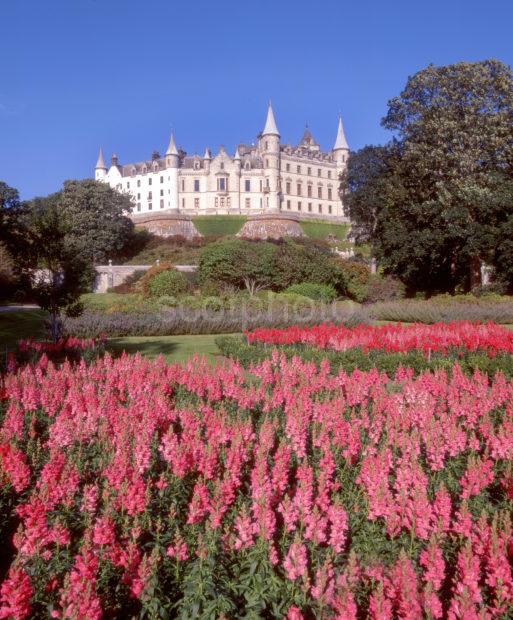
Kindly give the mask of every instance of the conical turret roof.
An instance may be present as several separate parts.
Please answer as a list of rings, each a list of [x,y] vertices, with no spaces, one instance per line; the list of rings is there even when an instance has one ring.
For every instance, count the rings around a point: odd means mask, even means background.
[[[102,149],[100,146],[98,158],[95,168],[96,169],[102,169],[106,170],[107,169],[105,163]]]
[[[171,131],[169,143],[166,153],[166,155],[178,155],[178,151],[176,147],[174,138],[173,131]]]
[[[203,158],[205,160],[210,160],[212,159],[210,151],[208,147],[205,150],[205,152]]]
[[[269,102],[268,110],[267,115],[266,122],[264,128],[262,132],[262,136],[267,135],[280,135],[278,130],[274,116],[271,102]]]
[[[349,150],[348,144],[345,135],[341,115],[339,115],[339,120],[336,140],[334,145],[333,150],[343,150],[341,149]]]

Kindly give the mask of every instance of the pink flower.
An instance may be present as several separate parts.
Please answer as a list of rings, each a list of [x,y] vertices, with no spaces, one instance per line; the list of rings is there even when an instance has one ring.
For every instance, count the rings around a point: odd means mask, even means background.
[[[2,584],[0,590],[0,618],[13,618],[16,620],[22,620],[29,617],[31,609],[30,602],[32,595],[32,589],[30,580],[28,576],[22,568],[15,567],[11,567],[6,579]]]
[[[297,578],[306,576],[308,560],[306,547],[301,542],[293,542],[289,549],[283,563],[283,567],[287,575],[288,579],[293,580],[297,579]]]

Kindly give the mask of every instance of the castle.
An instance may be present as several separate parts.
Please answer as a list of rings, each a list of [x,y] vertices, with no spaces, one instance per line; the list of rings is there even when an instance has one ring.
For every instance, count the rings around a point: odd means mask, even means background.
[[[172,213],[188,216],[202,214],[241,214],[249,216],[270,213],[290,214],[301,219],[311,217],[347,222],[339,194],[339,176],[346,165],[349,149],[340,117],[335,143],[331,151],[323,153],[307,127],[298,146],[282,144],[270,102],[265,125],[255,144],[239,144],[232,158],[222,146],[214,157],[207,147],[203,156],[196,155],[190,156],[176,147],[173,132],[163,158],[156,151],[150,160],[129,164],[121,165],[116,155],[112,155],[110,168],[106,167],[101,148],[95,170],[95,179],[109,183],[111,187],[130,194],[134,205],[132,215],[136,220],[143,216]]]

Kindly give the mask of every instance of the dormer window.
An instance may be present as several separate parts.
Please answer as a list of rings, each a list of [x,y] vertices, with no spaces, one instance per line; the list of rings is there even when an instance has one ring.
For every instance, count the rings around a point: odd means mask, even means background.
[[[136,168],[134,167],[132,167],[130,173],[132,177],[136,175]]]
[[[195,160],[194,164],[194,168],[195,170],[199,170],[200,168],[200,162],[197,160]]]
[[[223,170],[224,170],[224,162],[221,162],[220,165],[220,169]]]
[[[249,171],[250,169],[250,162],[248,162],[250,161],[246,162],[245,166],[245,170]]]
[[[142,171],[143,174],[146,174],[147,172],[147,167],[145,166],[143,166]]]

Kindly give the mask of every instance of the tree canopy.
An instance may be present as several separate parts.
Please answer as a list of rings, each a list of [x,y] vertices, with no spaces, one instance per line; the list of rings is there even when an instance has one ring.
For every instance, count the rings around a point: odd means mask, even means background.
[[[401,94],[389,102],[388,112],[381,124],[395,133],[395,139],[384,147],[368,147],[350,156],[348,167],[343,183],[348,211],[356,223],[356,230],[371,241],[374,253],[385,270],[398,276],[411,288],[430,291],[453,290],[459,286],[467,290],[478,284],[482,262],[495,266],[498,275],[513,283],[513,253],[504,236],[513,226],[513,74],[510,68],[495,59],[473,63],[460,63],[443,67],[430,66],[409,78]]]

